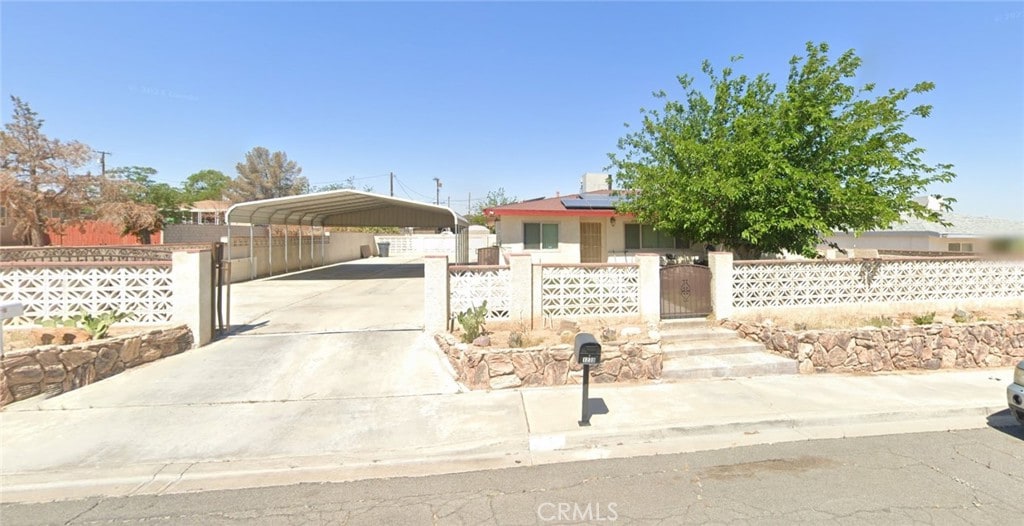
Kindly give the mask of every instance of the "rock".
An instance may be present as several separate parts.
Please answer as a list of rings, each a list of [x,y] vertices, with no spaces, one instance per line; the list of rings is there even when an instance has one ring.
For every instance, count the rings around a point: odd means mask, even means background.
[[[796,358],[801,361],[807,360],[811,354],[814,350],[814,346],[810,343],[799,343],[797,347],[797,354]]]
[[[60,354],[60,359],[68,370],[76,369],[82,365],[94,360],[96,356],[96,352],[88,350],[79,349],[65,351]]]
[[[615,358],[608,360],[603,360],[599,365],[597,369],[601,372],[617,376],[622,368],[623,362],[621,358]]]
[[[118,360],[119,356],[117,351],[108,347],[103,347],[98,353],[94,363],[97,374],[104,375],[110,371],[116,361]]]
[[[62,364],[59,358],[60,354],[57,350],[38,352],[35,357],[39,364],[44,367]]]
[[[799,364],[799,374],[809,374],[814,373],[815,370],[814,365],[810,359],[803,359]]]
[[[620,370],[617,377],[619,381],[625,381],[634,380],[635,376],[631,370],[627,367],[623,367],[622,368],[620,364]]]
[[[516,374],[524,378],[529,375],[538,371],[538,369],[529,354],[525,353],[516,353],[511,356],[511,360]]]
[[[511,359],[509,355],[504,353],[487,354],[484,359],[488,367],[490,376],[493,377],[505,375],[514,373],[515,369]]]
[[[560,348],[552,347],[550,350],[546,351],[553,361],[567,361],[574,356],[573,350],[566,348]]]
[[[828,365],[832,367],[842,365],[846,361],[847,357],[847,352],[838,348],[830,350],[827,356],[828,360]]]
[[[597,374],[592,377],[592,381],[595,383],[613,383],[616,381],[616,377],[612,375],[608,374]]]
[[[43,381],[46,383],[58,383],[63,381],[66,375],[65,367],[61,364],[57,364],[43,367],[44,376]]]
[[[486,362],[481,361],[478,366],[472,369],[467,375],[467,380],[471,389],[477,389],[489,387],[489,382],[490,376]]]
[[[11,394],[16,401],[25,400],[41,393],[41,386],[37,383],[32,384],[20,385],[12,385],[10,388]]]
[[[625,339],[634,338],[638,337],[642,334],[642,330],[637,327],[624,327],[620,332],[621,337]]]
[[[520,387],[523,384],[519,377],[514,374],[509,374],[503,376],[491,377],[489,385],[491,389],[500,389]]]
[[[557,332],[561,333],[566,332],[570,332],[574,334],[579,332],[579,326],[578,322],[570,320],[560,320]]]
[[[133,337],[124,342],[120,355],[121,360],[126,364],[130,364],[136,361],[140,356],[141,342],[141,338],[137,337]]]
[[[18,386],[32,384],[36,384],[42,381],[44,377],[44,372],[42,367],[37,364],[32,365],[25,365],[11,369],[8,369],[6,373],[8,381],[11,386]]]
[[[523,378],[522,383],[525,386],[539,386],[544,385],[544,375],[537,373],[532,373]]]
[[[476,338],[472,342],[474,346],[483,347],[488,347],[492,344],[489,336],[483,335],[485,336],[480,336]]]
[[[547,365],[543,371],[544,381],[544,385],[552,386],[565,384],[569,367],[567,361],[557,361]]]
[[[602,341],[615,341],[618,337],[618,332],[613,328],[607,327],[602,329],[600,337]]]

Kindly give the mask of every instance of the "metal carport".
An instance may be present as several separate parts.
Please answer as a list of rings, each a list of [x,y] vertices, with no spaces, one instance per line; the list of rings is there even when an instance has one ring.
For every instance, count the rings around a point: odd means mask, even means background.
[[[446,207],[354,190],[334,190],[330,191],[240,203],[231,206],[227,211],[228,247],[231,247],[231,224],[245,224],[249,225],[250,249],[250,258],[253,250],[253,225],[278,225],[311,226],[311,240],[314,227],[411,227],[450,228],[457,237],[455,263],[468,263],[468,220]],[[321,242],[321,259],[323,256],[323,246]]]

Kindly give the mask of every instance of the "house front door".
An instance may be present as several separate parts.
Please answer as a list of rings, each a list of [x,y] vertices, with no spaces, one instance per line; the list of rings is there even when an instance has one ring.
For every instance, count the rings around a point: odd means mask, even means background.
[[[580,222],[580,263],[604,263],[606,259],[602,244],[603,240],[601,223],[585,222]]]

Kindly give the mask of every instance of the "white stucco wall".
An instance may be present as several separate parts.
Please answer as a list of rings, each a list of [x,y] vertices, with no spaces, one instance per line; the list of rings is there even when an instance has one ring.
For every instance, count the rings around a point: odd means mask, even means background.
[[[526,253],[531,255],[534,263],[580,263],[579,238],[579,217],[566,217],[528,216],[524,217],[504,216],[496,224],[498,242],[507,251],[513,253]],[[524,223],[559,224],[559,240],[557,249],[524,250],[523,227]]]

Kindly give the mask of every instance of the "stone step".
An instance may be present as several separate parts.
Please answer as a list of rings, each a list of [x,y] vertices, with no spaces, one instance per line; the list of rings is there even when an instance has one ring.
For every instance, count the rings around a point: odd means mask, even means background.
[[[732,339],[717,339],[684,341],[665,343],[663,338],[662,348],[666,360],[676,357],[707,355],[739,354],[765,352],[765,348],[763,344],[739,338],[734,333]]]
[[[713,328],[674,329],[668,330],[662,329],[660,334],[662,343],[668,343],[692,341],[727,340],[739,338],[738,332],[723,328],[714,327]]]
[[[707,378],[761,376],[771,375],[798,374],[798,362],[767,353],[743,353],[741,354],[711,355],[676,357],[664,361],[662,376],[662,380],[683,380]]]

